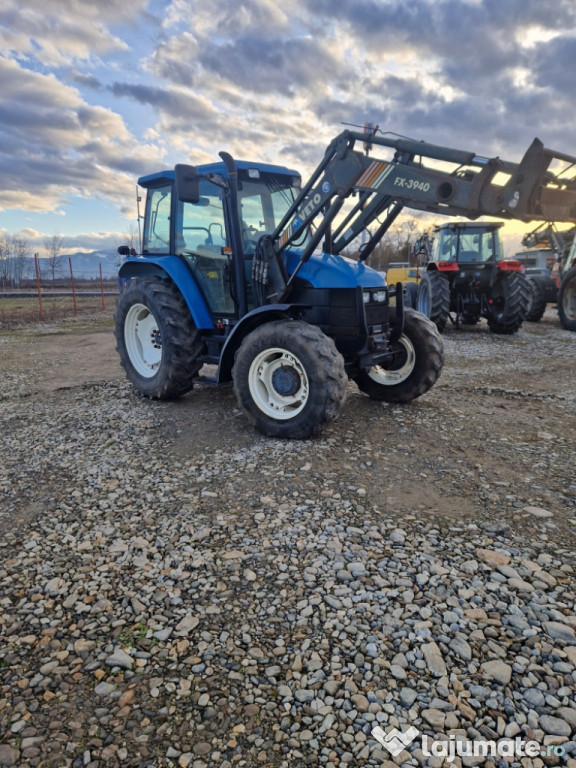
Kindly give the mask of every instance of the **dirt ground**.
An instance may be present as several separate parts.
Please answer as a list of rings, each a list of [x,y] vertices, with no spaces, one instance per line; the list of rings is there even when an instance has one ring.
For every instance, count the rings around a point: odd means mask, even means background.
[[[574,538],[576,519],[576,424],[575,413],[576,335],[562,330],[553,307],[538,324],[525,324],[518,334],[507,336],[492,335],[484,322],[462,331],[449,327],[444,335],[446,362],[440,379],[429,393],[405,407],[373,402],[350,383],[347,401],[337,421],[329,425],[322,436],[334,445],[321,470],[355,486],[365,488],[370,500],[400,514],[412,513],[440,515],[455,522],[467,517],[517,527],[546,522],[550,537]],[[34,328],[0,334],[0,348],[4,376],[25,376],[36,398],[58,397],[58,392],[98,382],[125,380],[115,349],[110,319]],[[188,396],[174,403],[149,402],[149,408],[162,413],[163,430],[175,454],[193,456],[222,447],[242,449],[263,438],[247,425],[234,399],[231,386],[216,387],[204,376]]]

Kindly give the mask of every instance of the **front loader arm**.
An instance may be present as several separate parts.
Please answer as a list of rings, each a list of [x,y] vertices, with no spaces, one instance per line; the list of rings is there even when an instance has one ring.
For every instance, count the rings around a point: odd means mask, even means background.
[[[546,223],[540,225],[535,229],[524,236],[522,240],[522,246],[529,248],[537,248],[535,247],[549,248],[555,251],[561,261],[565,253],[569,248],[576,234],[576,227],[563,230],[559,230],[554,223]]]
[[[331,142],[322,161],[271,237],[275,249],[278,253],[301,237],[302,228],[314,223],[316,228],[301,256],[301,264],[308,260],[324,236],[329,237],[331,253],[338,254],[377,219],[378,227],[363,248],[361,257],[365,259],[404,207],[474,219],[484,215],[524,221],[552,220],[576,223],[576,157],[546,149],[537,138],[518,164],[413,140],[377,135],[370,136],[370,145],[395,151],[390,159],[372,158],[354,149],[355,143],[366,141],[366,136],[358,132],[344,131]],[[346,199],[353,195],[355,201],[350,211],[332,233],[332,226]],[[556,161],[568,166],[560,172],[552,173],[550,167]]]

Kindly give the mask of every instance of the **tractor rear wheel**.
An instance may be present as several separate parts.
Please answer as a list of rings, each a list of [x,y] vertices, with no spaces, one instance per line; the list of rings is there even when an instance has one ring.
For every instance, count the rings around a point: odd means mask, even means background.
[[[134,387],[142,396],[162,400],[177,398],[192,389],[194,378],[203,364],[198,360],[205,349],[183,297],[170,280],[151,277],[129,279],[118,299],[115,314],[115,335],[121,364]]]
[[[498,276],[489,298],[490,311],[487,318],[489,327],[492,332],[498,334],[512,334],[518,331],[526,315],[529,301],[529,289],[528,284],[524,276],[515,272],[501,272]]]
[[[337,416],[344,401],[347,381],[343,359],[332,340],[317,327],[300,321],[282,320],[264,323],[245,337],[236,353],[233,371],[234,391],[239,404],[250,423],[266,436],[294,439],[304,439],[312,436]]]
[[[576,265],[566,273],[562,280],[559,294],[558,305],[558,312],[560,321],[564,329],[571,331],[576,332]]]
[[[430,319],[437,327],[441,333],[444,329],[448,319],[450,308],[450,284],[447,278],[442,274],[434,269],[423,273],[418,288],[416,309]]]
[[[394,344],[395,357],[386,365],[382,364],[361,372],[354,378],[360,390],[377,400],[395,403],[403,403],[412,401],[430,389],[439,377],[444,361],[444,352],[442,339],[434,323],[417,311],[405,307],[404,312],[404,329],[400,339]],[[394,323],[395,311],[390,309],[390,324]]]
[[[529,290],[528,304],[526,312],[525,320],[529,322],[539,322],[544,314],[546,307],[546,302],[543,296],[537,281],[529,278],[527,279]]]

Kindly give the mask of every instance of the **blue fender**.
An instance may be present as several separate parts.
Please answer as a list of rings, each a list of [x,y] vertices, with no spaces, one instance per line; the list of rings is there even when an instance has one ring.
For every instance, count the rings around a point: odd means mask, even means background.
[[[148,276],[169,277],[177,287],[185,300],[195,325],[199,329],[214,329],[214,324],[201,291],[193,275],[185,262],[177,256],[162,256],[156,258],[148,256],[144,257],[129,257],[124,260],[119,271],[119,279]]]
[[[262,324],[276,320],[285,320],[290,319],[292,309],[297,306],[301,310],[303,305],[283,304],[272,304],[257,308],[246,314],[234,327],[227,339],[221,353],[217,376],[217,383],[223,383],[231,380],[235,354],[243,340],[249,333]]]

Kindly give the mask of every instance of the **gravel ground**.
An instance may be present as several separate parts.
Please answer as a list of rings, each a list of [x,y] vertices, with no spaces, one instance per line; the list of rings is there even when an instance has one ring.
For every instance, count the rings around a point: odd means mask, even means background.
[[[110,326],[43,326],[0,336],[2,358],[0,492],[1,565],[0,570],[0,766],[176,766],[198,768],[325,766],[442,766],[446,758],[429,751],[432,739],[519,739],[539,742],[538,757],[456,757],[450,765],[576,766],[576,479],[574,363],[576,335],[561,330],[551,310],[539,325],[526,325],[515,337],[493,337],[484,325],[445,334],[446,366],[435,388],[405,408],[374,403],[351,385],[342,416],[313,441],[283,442],[264,438],[247,426],[228,387],[215,388],[204,380],[179,403],[153,403],[134,396],[117,363]],[[395,757],[371,732],[418,728],[417,737]]]

